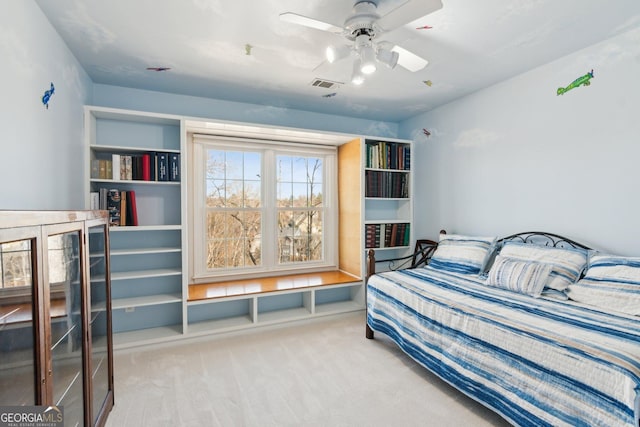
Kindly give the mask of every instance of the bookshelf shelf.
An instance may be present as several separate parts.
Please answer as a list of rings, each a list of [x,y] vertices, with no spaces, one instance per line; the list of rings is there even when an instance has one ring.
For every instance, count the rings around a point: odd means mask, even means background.
[[[134,153],[142,153],[150,150],[147,148],[143,148],[129,147],[113,145],[105,145],[91,144],[90,149],[96,152],[113,153],[111,152]],[[176,153],[180,153],[180,149],[166,149],[164,148],[159,151]]]
[[[115,310],[139,307],[159,305],[163,304],[178,303],[182,301],[180,294],[159,294],[145,297],[123,298],[115,298],[112,302],[112,309]]]
[[[127,271],[113,271],[111,277],[112,281],[146,278],[168,276],[179,275],[183,274],[180,269],[155,269],[151,270]]]
[[[135,185],[169,185],[180,186],[180,182],[170,181],[156,181],[134,180],[118,180],[108,179],[92,178],[89,180],[93,183],[98,183],[118,185],[126,185],[130,184]]]

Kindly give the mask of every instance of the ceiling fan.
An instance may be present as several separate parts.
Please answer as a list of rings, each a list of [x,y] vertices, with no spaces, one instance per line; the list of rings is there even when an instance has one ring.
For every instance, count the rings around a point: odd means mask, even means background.
[[[327,62],[332,63],[353,55],[355,58],[351,82],[356,85],[364,83],[364,76],[376,71],[379,62],[393,69],[397,64],[413,72],[421,70],[428,64],[427,60],[401,47],[379,39],[381,35],[442,8],[442,0],[409,0],[383,16],[377,14],[378,0],[357,0],[350,15],[346,19],[342,27],[290,12],[280,14],[280,20],[338,34],[346,38],[351,43],[334,46],[329,46],[326,51]]]

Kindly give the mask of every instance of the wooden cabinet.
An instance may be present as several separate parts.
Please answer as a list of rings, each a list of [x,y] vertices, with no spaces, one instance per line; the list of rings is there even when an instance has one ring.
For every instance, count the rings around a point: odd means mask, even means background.
[[[0,211],[0,406],[42,405],[63,407],[65,425],[104,425],[108,414],[113,405],[113,367],[112,354],[108,219],[105,211]]]

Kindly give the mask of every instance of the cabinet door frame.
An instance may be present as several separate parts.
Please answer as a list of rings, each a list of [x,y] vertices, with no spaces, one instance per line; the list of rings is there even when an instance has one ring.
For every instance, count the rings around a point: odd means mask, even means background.
[[[45,302],[43,306],[44,310],[42,323],[45,330],[45,338],[44,355],[47,362],[45,388],[46,404],[55,405],[53,393],[53,372],[52,335],[50,319],[50,299],[49,267],[48,254],[49,250],[48,239],[51,236],[69,233],[78,233],[79,242],[80,270],[81,314],[82,338],[82,353],[81,357],[83,382],[83,417],[85,426],[91,426],[91,398],[92,384],[90,360],[89,356],[90,350],[88,338],[89,323],[88,296],[88,263],[86,239],[86,230],[84,220],[65,223],[46,225],[42,225],[42,271],[43,279],[42,296]]]
[[[111,410],[114,404],[114,386],[113,351],[107,351],[108,357],[108,393],[105,397],[106,405],[102,408],[93,408],[93,395],[94,391],[93,384],[91,384],[91,391],[85,404],[90,408],[89,415],[89,422],[85,425],[93,425],[93,421],[96,420],[96,425],[104,425]],[[110,250],[109,227],[108,223],[101,219],[85,221],[85,226],[84,235],[86,240],[89,235],[89,230],[94,227],[102,227],[104,231],[105,268],[106,304],[105,310],[109,313],[112,313],[110,266]],[[86,285],[86,290],[85,309],[87,314],[86,343],[89,349],[86,356],[89,369],[87,372],[92,376],[93,372],[92,360],[90,352],[93,346],[90,321],[91,311],[91,287],[89,242],[85,241],[83,247],[86,275],[84,278]],[[113,349],[112,324],[112,315],[107,315],[107,349]],[[101,413],[95,414],[96,411]]]
[[[33,310],[32,313],[32,324],[34,337],[34,387],[35,395],[34,397],[35,405],[44,405],[46,401],[46,372],[47,367],[45,354],[42,350],[46,341],[46,334],[43,326],[44,320],[43,278],[42,269],[37,267],[42,266],[43,254],[41,247],[42,233],[41,226],[24,226],[14,228],[0,229],[0,243],[5,243],[26,240],[31,241],[31,276],[32,282],[31,286]]]

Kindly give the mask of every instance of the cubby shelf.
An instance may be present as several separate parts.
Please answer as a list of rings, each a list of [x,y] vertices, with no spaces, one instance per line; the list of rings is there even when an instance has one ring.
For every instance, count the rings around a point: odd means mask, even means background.
[[[238,295],[191,301],[188,302],[189,312],[189,318],[188,335],[200,335],[215,332],[227,332],[251,327],[275,324],[287,321],[300,320],[316,317],[362,310],[364,306],[359,302],[363,286],[360,280],[355,282],[261,293],[250,295]]]

